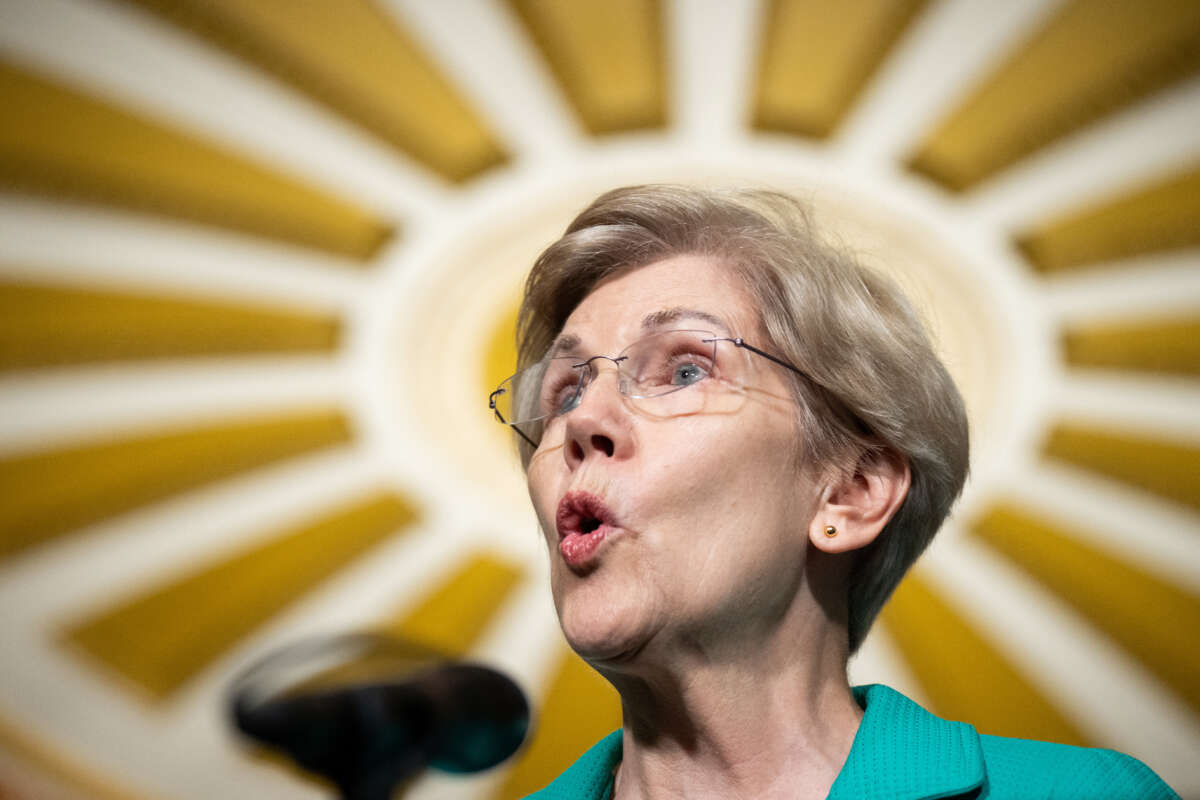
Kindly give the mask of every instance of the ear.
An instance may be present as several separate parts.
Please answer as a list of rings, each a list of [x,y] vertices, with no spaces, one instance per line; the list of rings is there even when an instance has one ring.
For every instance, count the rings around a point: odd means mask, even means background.
[[[819,550],[832,554],[861,549],[872,543],[895,514],[906,496],[911,482],[910,470],[907,460],[892,450],[863,454],[851,475],[843,472],[832,478],[823,493],[817,512],[810,524],[809,539]],[[835,530],[827,533],[827,526]]]

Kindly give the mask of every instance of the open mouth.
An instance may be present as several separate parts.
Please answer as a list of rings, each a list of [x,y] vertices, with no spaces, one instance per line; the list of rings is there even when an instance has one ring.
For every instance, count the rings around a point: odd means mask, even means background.
[[[591,493],[582,491],[570,491],[563,497],[558,507],[556,523],[560,539],[572,534],[584,535],[593,533],[605,526],[614,524],[614,517],[599,497]]]
[[[556,519],[559,538],[559,551],[569,567],[577,571],[586,571],[595,566],[599,549],[610,533],[617,529],[615,517],[598,496],[584,491],[572,491],[565,495],[559,505]]]

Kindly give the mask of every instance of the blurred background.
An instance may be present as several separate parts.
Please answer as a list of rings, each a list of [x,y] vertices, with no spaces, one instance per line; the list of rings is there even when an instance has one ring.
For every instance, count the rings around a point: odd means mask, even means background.
[[[851,670],[855,682],[887,681],[937,712],[994,733],[1118,748],[1145,760],[1185,797],[1200,797],[1200,172],[1200,4],[1192,0],[204,0],[0,0],[0,797],[63,799],[321,798],[329,789],[236,740],[227,726],[226,687],[244,666],[296,638],[355,630],[379,631],[506,670],[535,703],[536,736],[505,767],[473,777],[423,775],[407,791],[412,798],[513,798],[539,787],[620,720],[613,693],[568,651],[555,624],[540,539],[506,433],[488,417],[486,394],[513,369],[512,326],[522,278],[533,258],[594,195],[613,186],[654,181],[775,186],[806,197],[834,239],[903,282],[918,300],[967,399],[973,423],[973,472],[963,501],[930,552],[897,592]]]

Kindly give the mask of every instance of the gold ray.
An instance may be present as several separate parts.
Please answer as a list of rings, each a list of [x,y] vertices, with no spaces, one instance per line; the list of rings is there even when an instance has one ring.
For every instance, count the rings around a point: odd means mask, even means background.
[[[65,639],[155,699],[164,699],[315,586],[415,520],[418,512],[407,499],[385,491],[333,510],[319,518],[278,532],[264,543],[246,549],[216,563],[205,565],[84,619],[65,631]]]
[[[398,614],[384,625],[382,632],[394,635],[407,642],[412,642],[453,657],[461,657],[467,654],[502,607],[504,602],[522,578],[522,570],[493,556],[480,553],[472,556],[447,579],[443,580],[414,607]]]
[[[666,122],[666,80],[662,22],[663,12],[659,0],[574,0],[568,4],[556,0],[508,0],[529,31],[586,128],[593,135],[633,129],[662,127]]]
[[[274,352],[332,352],[340,339],[340,320],[330,316],[223,302],[205,302],[158,296],[0,282],[0,371],[53,365],[199,355]]]
[[[0,188],[35,193],[56,199],[103,203],[273,238],[362,260],[372,258],[393,233],[389,225],[362,208],[187,134],[0,61],[0,101],[6,110],[4,124],[0,126]]]
[[[757,128],[823,138],[831,133],[899,36],[925,4],[923,0],[851,0],[834,4],[823,0],[774,0],[764,18],[762,55],[753,122]]]
[[[600,738],[620,727],[622,718],[619,698],[611,686],[564,645],[559,666],[536,710],[534,735],[495,796],[496,800],[515,800],[541,788],[562,772]]]
[[[53,539],[75,529],[207,483],[316,450],[346,443],[352,438],[349,422],[340,411],[319,409],[130,435],[116,440],[93,441],[69,447],[0,459],[0,556],[0,560]]]
[[[1051,430],[1043,447],[1043,454],[1151,492],[1200,510],[1200,447],[1141,434],[1060,422]]]
[[[6,719],[0,719],[0,750],[28,765],[38,775],[52,781],[55,787],[64,790],[64,797],[89,798],[93,800],[149,800],[150,795],[134,791],[122,782],[118,782],[108,775],[102,775],[59,748],[34,736]],[[4,775],[0,774],[0,798],[7,800],[20,800],[26,796],[15,787],[11,796]]]
[[[1051,142],[1195,72],[1200,66],[1200,3],[1190,0],[1069,0],[1050,20],[953,111],[920,145],[908,165],[953,190],[966,190]]]
[[[972,526],[973,533],[1029,573],[1134,656],[1190,704],[1194,710],[1200,711],[1200,641],[1193,633],[1200,629],[1200,597],[1083,543],[1085,538],[1063,526],[1035,517],[1015,504],[999,502]]]
[[[1200,375],[1200,315],[1184,318],[1160,318],[1077,325],[1063,331],[1063,347],[1066,361],[1073,366],[1135,370],[1194,376]]]
[[[395,17],[370,0],[340,0],[336,2],[297,2],[287,0],[131,0],[204,37],[306,93],[398,148],[450,181],[464,181],[507,160],[501,144],[459,92]]]
[[[1016,244],[1034,267],[1045,274],[1090,267],[1099,262],[1107,262],[1150,253],[1200,246],[1200,168],[1178,173],[1149,185],[1050,221],[1018,236]]]
[[[905,578],[882,613],[882,619],[932,706],[932,710],[940,716],[968,722],[985,734],[1040,739],[1075,745],[1087,745],[1085,738],[1018,669],[921,577],[918,570]]]

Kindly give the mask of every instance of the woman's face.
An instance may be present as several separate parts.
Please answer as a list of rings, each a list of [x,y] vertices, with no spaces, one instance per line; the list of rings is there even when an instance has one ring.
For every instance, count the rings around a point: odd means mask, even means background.
[[[529,490],[549,548],[554,599],[564,633],[575,649],[594,662],[619,663],[648,650],[672,653],[671,647],[750,641],[777,621],[796,596],[802,578],[809,524],[817,507],[819,488],[796,471],[797,428],[794,403],[781,368],[726,343],[721,345],[741,363],[743,388],[715,384],[703,390],[729,394],[728,403],[715,396],[705,411],[672,417],[647,412],[620,395],[612,361],[595,360],[599,372],[576,407],[549,426],[528,467]],[[700,329],[762,345],[766,341],[759,319],[739,278],[715,259],[680,255],[629,272],[601,284],[572,312],[558,339],[578,342],[566,352],[583,360],[597,354],[613,356],[651,332],[675,329]]]

